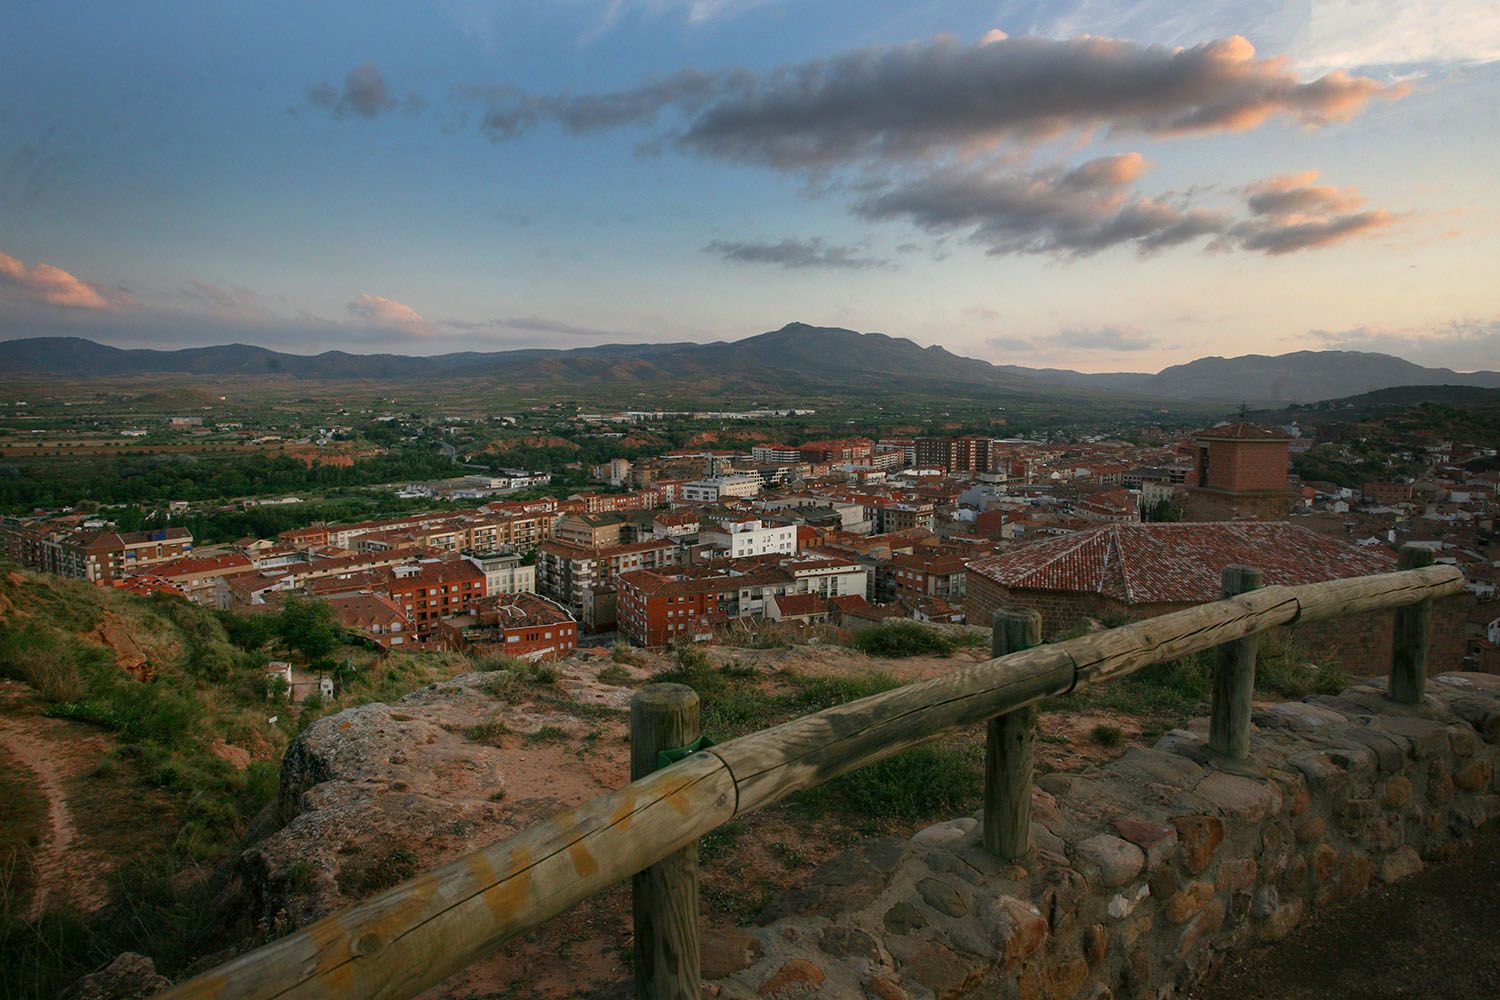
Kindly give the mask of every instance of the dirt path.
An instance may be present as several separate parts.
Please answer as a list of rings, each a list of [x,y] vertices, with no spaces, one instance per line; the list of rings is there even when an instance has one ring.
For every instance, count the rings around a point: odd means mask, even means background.
[[[1196,1000],[1465,1000],[1500,996],[1500,825],[1492,822],[1470,853],[1390,886],[1381,886],[1356,899],[1315,915],[1281,943],[1231,956],[1213,979],[1189,995]]]
[[[99,908],[106,900],[106,891],[100,876],[103,871],[100,859],[83,847],[67,801],[66,782],[81,772],[79,745],[61,739],[50,719],[34,717],[0,716],[0,740],[17,761],[34,775],[35,787],[46,799],[46,830],[33,859],[34,893],[28,918],[35,921],[53,900],[65,898],[88,913]]]

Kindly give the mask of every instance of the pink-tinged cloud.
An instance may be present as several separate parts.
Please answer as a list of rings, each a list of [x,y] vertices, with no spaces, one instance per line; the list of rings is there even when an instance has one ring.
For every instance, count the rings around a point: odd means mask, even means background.
[[[1353,188],[1342,189],[1327,185],[1317,185],[1318,171],[1311,170],[1300,174],[1277,176],[1253,183],[1247,187],[1249,210],[1256,214],[1291,218],[1322,215],[1352,211],[1365,201]]]
[[[1328,246],[1385,229],[1396,221],[1396,216],[1385,209],[1360,210],[1366,199],[1354,189],[1315,184],[1319,174],[1315,171],[1272,177],[1247,185],[1245,203],[1252,216],[1233,227],[1229,234],[1245,249],[1276,255]]]
[[[0,289],[10,289],[24,299],[36,303],[83,309],[103,310],[111,308],[111,302],[94,286],[63,269],[41,262],[28,266],[16,258],[0,252]]]
[[[367,325],[381,329],[399,331],[420,335],[430,335],[433,331],[431,325],[411,306],[383,297],[365,293],[347,305],[348,312],[357,320]]]

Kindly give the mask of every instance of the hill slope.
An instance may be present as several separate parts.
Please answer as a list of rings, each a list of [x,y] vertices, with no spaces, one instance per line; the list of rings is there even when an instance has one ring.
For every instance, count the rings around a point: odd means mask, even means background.
[[[882,334],[793,323],[777,330],[729,342],[616,344],[560,350],[548,349],[457,353],[424,357],[332,351],[308,357],[239,344],[168,351],[118,349],[78,338],[40,338],[8,342],[0,356],[0,374],[58,374],[81,378],[168,373],[222,376],[280,375],[325,380],[406,380],[457,377],[503,379],[510,384],[539,389],[577,385],[663,388],[688,381],[713,389],[747,391],[801,389],[880,391],[899,378],[905,386],[930,389],[951,387],[1053,396],[1061,386],[1073,398],[1099,400],[1104,394],[1231,404],[1312,402],[1391,387],[1447,384],[1500,387],[1500,372],[1463,373],[1427,368],[1384,354],[1345,351],[1299,352],[1277,356],[1209,357],[1151,373],[1086,373],[995,364]]]

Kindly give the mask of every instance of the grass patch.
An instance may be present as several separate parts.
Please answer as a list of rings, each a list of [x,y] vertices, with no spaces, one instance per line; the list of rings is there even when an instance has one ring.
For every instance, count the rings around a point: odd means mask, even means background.
[[[955,816],[973,807],[981,792],[982,766],[973,749],[927,745],[910,750],[850,773],[793,796],[794,807],[815,816],[835,809],[862,833],[871,834],[907,827],[932,818]]]
[[[937,630],[912,621],[887,621],[877,626],[865,629],[855,634],[851,642],[852,647],[870,656],[882,658],[901,658],[919,655],[949,656],[961,645],[960,641]]]
[[[565,742],[573,738],[567,730],[553,725],[545,725],[538,730],[525,736],[523,741],[528,745]]]
[[[762,686],[762,675],[755,668],[732,662],[716,668],[700,650],[686,646],[677,651],[677,667],[654,674],[652,681],[682,683],[694,688],[700,696],[701,729],[717,741],[764,728],[782,721],[897,687],[901,684],[888,674],[874,671],[857,676],[809,677],[785,670],[766,679],[781,690],[766,691]]]
[[[612,663],[600,670],[597,677],[600,682],[614,686],[628,687],[634,685],[635,681],[634,675],[616,663]]]
[[[1124,739],[1124,731],[1118,726],[1107,724],[1098,724],[1092,728],[1090,736],[1093,741],[1106,748],[1114,748],[1120,746]]]
[[[341,893],[355,899],[360,899],[389,888],[415,876],[417,860],[413,853],[404,849],[395,849],[382,856],[368,860],[358,860],[342,866],[336,878]]]
[[[466,729],[463,734],[468,740],[494,746],[498,746],[502,737],[510,734],[510,730],[499,717],[495,716]]]

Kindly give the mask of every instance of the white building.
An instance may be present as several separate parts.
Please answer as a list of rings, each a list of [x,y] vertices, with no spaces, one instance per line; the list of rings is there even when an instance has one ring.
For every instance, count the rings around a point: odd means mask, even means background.
[[[712,503],[726,497],[753,497],[761,490],[759,477],[752,475],[729,475],[692,481],[683,484],[681,488],[681,497],[685,502],[698,503]]]
[[[733,558],[771,554],[791,554],[796,552],[796,525],[765,525],[760,519],[747,519],[724,522],[699,532],[700,541]]]
[[[464,558],[485,574],[486,582],[485,593],[489,595],[500,594],[535,593],[535,565],[522,565],[521,555],[511,553],[466,553]]]

